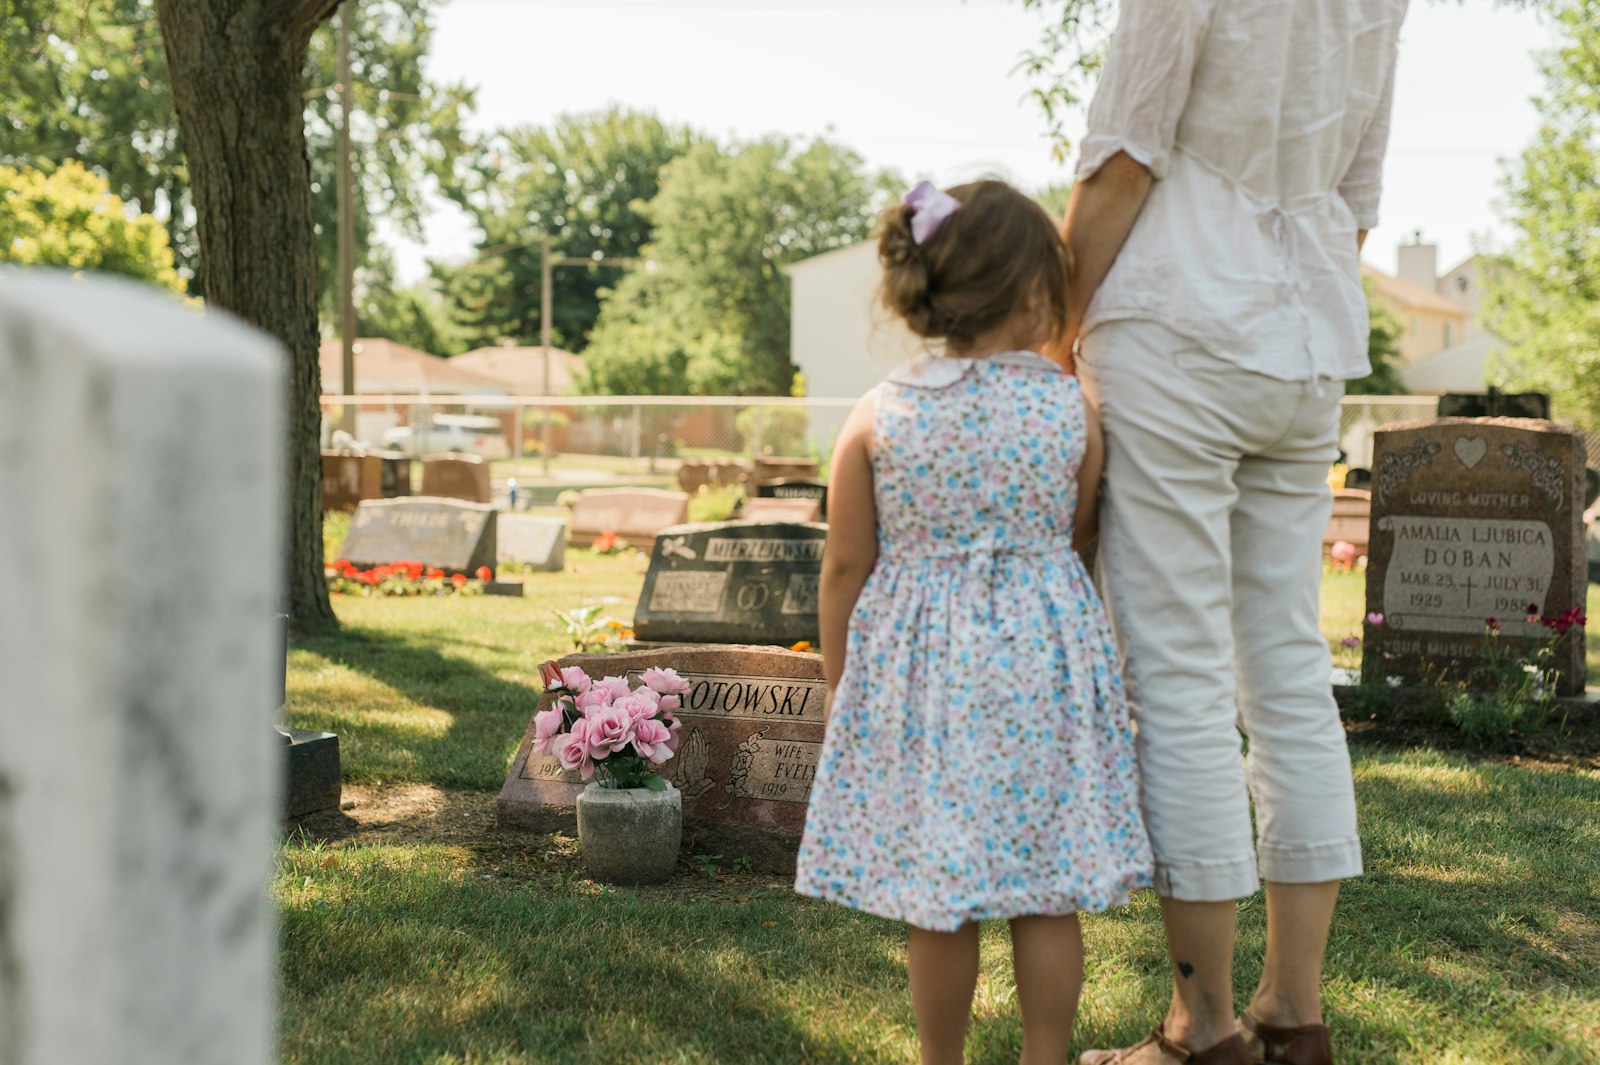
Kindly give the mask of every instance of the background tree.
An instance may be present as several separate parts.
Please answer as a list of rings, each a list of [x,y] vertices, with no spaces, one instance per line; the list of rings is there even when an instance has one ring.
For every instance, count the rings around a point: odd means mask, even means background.
[[[316,244],[304,116],[305,68],[312,32],[335,8],[337,0],[156,0],[162,39],[189,172],[204,299],[277,337],[289,350],[285,368],[286,429],[287,607],[297,627],[310,630],[336,627],[324,579],[321,535],[320,392],[317,321]]]
[[[1404,331],[1403,325],[1395,315],[1371,299],[1370,285],[1363,279],[1363,287],[1368,290],[1369,331],[1368,354],[1372,371],[1368,376],[1346,382],[1346,395],[1402,395],[1408,392],[1399,374],[1400,356],[1398,342]]]
[[[466,350],[469,346],[453,318],[450,307],[433,282],[425,281],[402,287],[394,283],[391,265],[385,260],[374,265],[369,272],[377,276],[377,282],[364,286],[356,303],[357,336],[386,338],[428,353],[449,355]]]
[[[651,227],[640,206],[657,195],[662,167],[689,149],[695,138],[685,127],[667,125],[650,113],[615,108],[605,111],[559,117],[551,128],[522,128],[501,132],[480,149],[460,157],[449,193],[473,218],[483,233],[475,257],[463,265],[433,265],[467,347],[494,344],[501,336],[535,345],[541,330],[541,233],[550,230],[553,254],[558,257],[635,257],[651,239]],[[553,273],[553,342],[569,350],[583,351],[599,314],[601,291],[617,284],[625,269],[616,265],[586,269],[566,267]]]
[[[185,286],[175,269],[166,231],[159,221],[147,214],[131,214],[123,202],[112,194],[105,180],[70,161],[50,173],[0,166],[0,259],[27,265],[50,265],[82,270],[102,270],[151,282],[181,293]]]
[[[1505,213],[1515,235],[1510,249],[1486,270],[1486,325],[1507,343],[1497,368],[1506,386],[1549,392],[1563,416],[1600,430],[1600,0],[1563,0],[1552,15],[1562,42],[1541,63],[1546,92],[1535,101],[1543,120],[1534,141],[1506,179]]]
[[[22,59],[0,77],[0,163],[50,169],[72,158],[106,177],[114,194],[167,224],[180,272],[193,277],[199,268],[189,170],[175,112],[155,0],[23,0],[4,24]],[[423,77],[421,60],[431,42],[431,20],[440,0],[365,0],[356,6],[352,37],[352,77],[358,113],[354,129],[358,266],[364,270],[373,260],[365,253],[376,246],[371,220],[382,215],[405,234],[417,238],[429,180],[446,169],[447,156],[465,143],[461,125],[471,105],[471,92],[460,86],[437,86]],[[319,242],[319,301],[331,310],[336,286],[336,193],[334,144],[338,117],[332,24],[314,33],[309,55],[308,88],[303,89]]]
[[[785,395],[794,379],[789,350],[789,282],[782,269],[790,263],[868,238],[880,211],[902,182],[892,174],[870,172],[856,153],[821,139],[801,144],[773,137],[727,148],[703,141],[664,169],[659,193],[644,209],[656,237],[642,252],[657,264],[655,271],[629,271],[604,304],[587,357],[589,387],[602,392],[667,392],[746,395]]]

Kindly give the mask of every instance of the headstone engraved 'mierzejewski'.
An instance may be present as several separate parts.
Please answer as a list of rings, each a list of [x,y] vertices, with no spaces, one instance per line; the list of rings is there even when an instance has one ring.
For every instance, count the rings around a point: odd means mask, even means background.
[[[1367,580],[1367,610],[1384,615],[1382,625],[1366,625],[1366,653],[1384,655],[1388,671],[1414,681],[1435,674],[1462,675],[1482,656],[1487,618],[1494,618],[1508,647],[1532,649],[1551,637],[1550,630],[1525,620],[1530,606],[1542,615],[1556,615],[1583,604],[1585,592],[1581,516],[1584,446],[1578,431],[1540,421],[1513,419],[1446,419],[1395,426],[1378,432],[1375,439],[1372,523]],[[1561,693],[1582,692],[1586,677],[1582,636],[1561,641]]]
[[[677,647],[608,655],[572,655],[560,660],[561,667],[579,666],[593,677],[626,676],[636,681],[647,668],[674,668],[691,687],[677,715],[681,723],[679,750],[660,770],[683,794],[686,838],[748,856],[767,870],[791,870],[821,749],[827,712],[827,693],[820,656],[767,647],[721,645],[707,648]],[[576,797],[583,784],[577,774],[563,771],[555,758],[531,753],[535,727],[531,720],[498,800],[500,824],[545,831],[572,830]],[[543,710],[554,700],[546,694],[536,709]]]
[[[817,598],[827,525],[812,523],[734,521],[681,525],[664,529],[657,539],[634,619],[634,630],[640,640],[659,642],[700,642],[765,643],[788,646],[800,641],[818,641]]]
[[[337,556],[359,566],[381,565],[403,560],[416,561],[454,573],[474,574],[481,565],[494,568],[497,562],[496,509],[491,505],[425,497],[360,502],[348,535]]]

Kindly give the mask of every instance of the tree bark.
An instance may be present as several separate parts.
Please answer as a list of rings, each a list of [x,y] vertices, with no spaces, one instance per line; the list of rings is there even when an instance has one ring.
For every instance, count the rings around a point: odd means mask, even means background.
[[[196,217],[203,297],[280,339],[290,355],[286,367],[286,604],[294,626],[305,632],[337,627],[324,579],[321,528],[320,399],[315,236],[303,113],[304,69],[311,32],[334,8],[338,0],[157,0],[157,7],[174,103],[185,150]]]

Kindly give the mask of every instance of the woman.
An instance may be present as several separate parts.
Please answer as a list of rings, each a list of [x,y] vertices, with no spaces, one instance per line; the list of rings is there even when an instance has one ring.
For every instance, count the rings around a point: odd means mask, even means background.
[[[1101,405],[1108,456],[1101,553],[1138,733],[1142,792],[1172,964],[1173,1003],[1151,1037],[1130,1048],[1086,1053],[1085,1063],[1330,1063],[1332,1047],[1321,1017],[1320,968],[1340,881],[1362,871],[1349,760],[1330,685],[1328,651],[1318,627],[1321,535],[1332,509],[1325,471],[1334,459],[1342,382],[1369,373],[1358,251],[1376,216],[1403,0],[1126,0],[1093,105],[1064,232],[1074,263],[1068,319],[1080,371]],[[1234,1016],[1231,963],[1236,899],[1255,893],[1260,877],[1267,881],[1268,940],[1262,981],[1242,1016]],[[1253,798],[1260,846],[1251,843]]]

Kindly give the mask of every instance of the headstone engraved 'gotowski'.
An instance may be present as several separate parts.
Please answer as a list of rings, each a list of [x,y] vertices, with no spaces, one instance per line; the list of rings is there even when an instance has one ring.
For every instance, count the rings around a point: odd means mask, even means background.
[[[718,645],[714,647],[673,647],[610,655],[572,655],[560,660],[561,667],[579,666],[593,677],[626,676],[636,683],[645,669],[671,667],[691,686],[676,717],[681,721],[679,749],[659,770],[682,791],[687,835],[731,854],[747,854],[765,869],[791,869],[822,745],[828,706],[820,656],[768,647]],[[500,795],[498,812],[501,825],[548,831],[572,828],[575,799],[583,784],[577,774],[564,771],[553,757],[533,753],[534,726],[531,720]],[[542,696],[536,710],[546,709],[554,699]]]
[[[1367,610],[1385,616],[1381,625],[1366,624],[1365,653],[1384,656],[1386,670],[1411,681],[1434,675],[1462,675],[1480,661],[1487,619],[1495,618],[1505,648],[1531,650],[1550,637],[1550,630],[1525,619],[1530,606],[1549,616],[1583,605],[1585,590],[1582,539],[1583,439],[1576,430],[1541,421],[1517,419],[1444,419],[1389,427],[1375,434],[1371,540],[1367,576]],[[1562,641],[1560,693],[1568,694],[1584,690],[1585,648],[1580,636]]]

